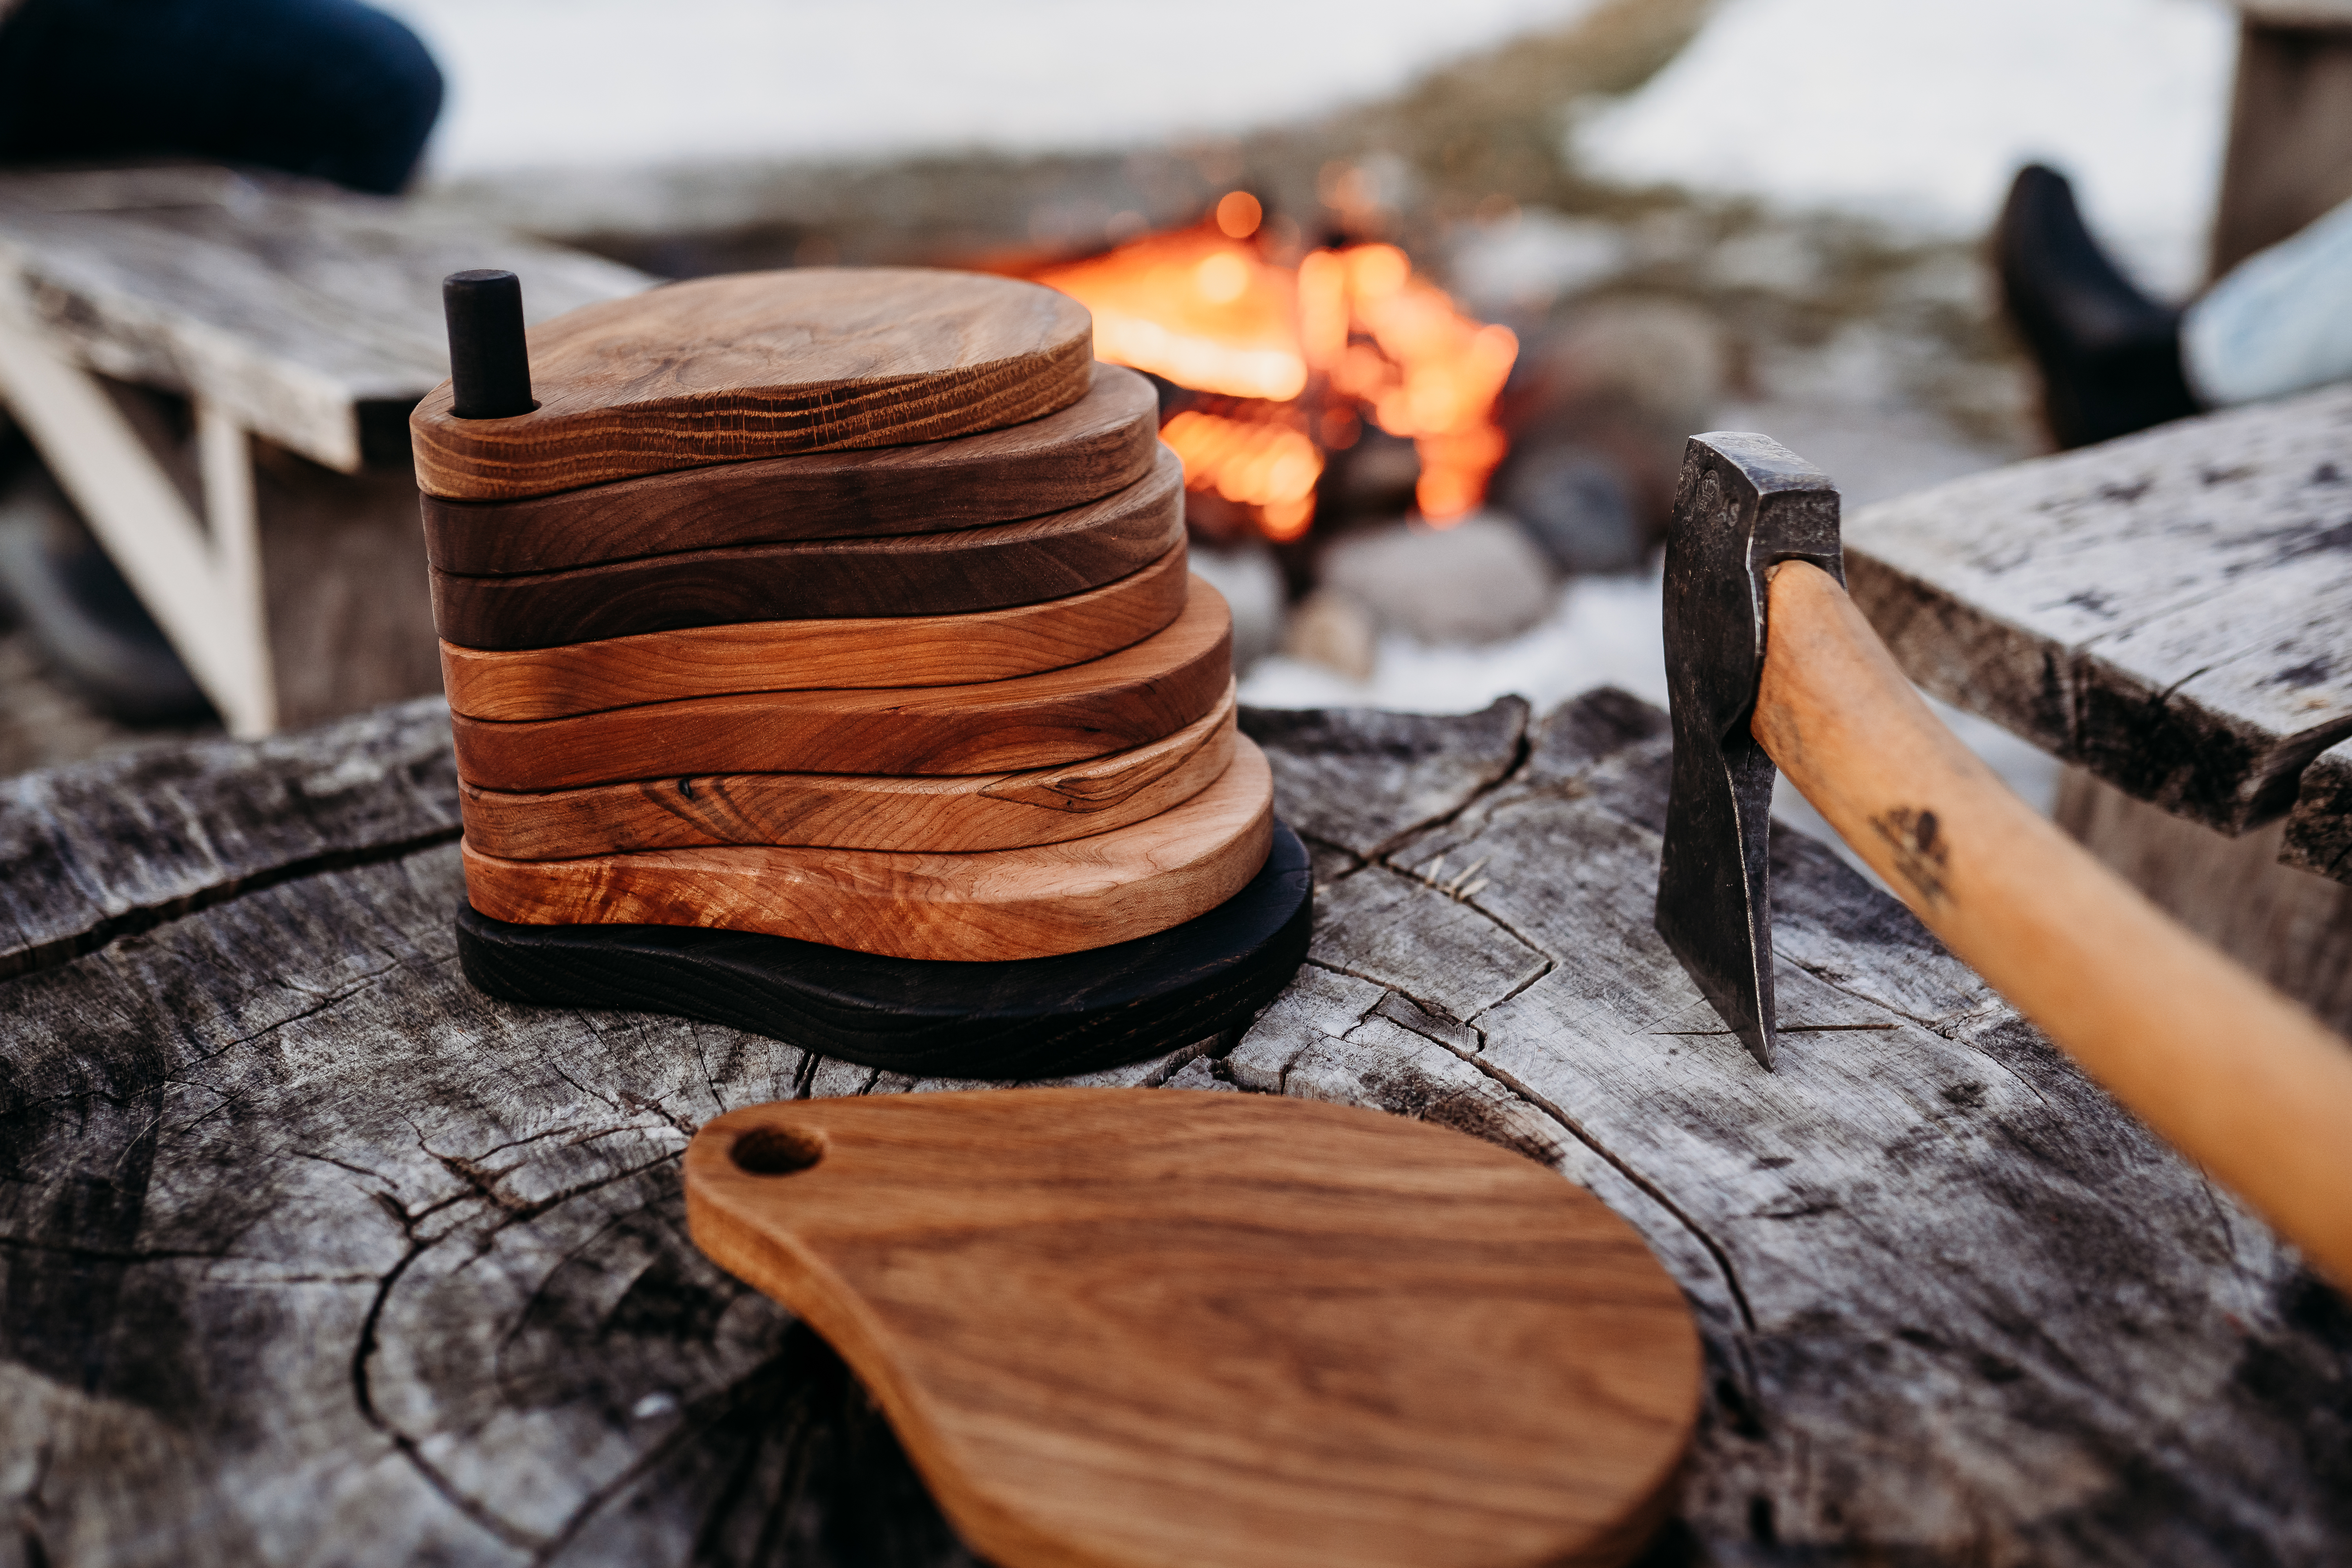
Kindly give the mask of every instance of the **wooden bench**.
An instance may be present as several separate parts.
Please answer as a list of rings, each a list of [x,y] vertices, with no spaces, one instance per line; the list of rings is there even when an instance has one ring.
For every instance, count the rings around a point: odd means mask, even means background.
[[[1992,720],[2073,766],[2061,784],[2059,821],[2168,910],[2346,1031],[2352,1024],[2352,752],[2342,744],[2352,732],[2352,385],[2188,421],[2091,448],[2011,466],[1862,510],[1845,531],[1853,595],[1916,681],[1938,697]]]
[[[602,259],[471,226],[429,222],[402,205],[285,176],[184,166],[0,174],[0,395],[234,732],[250,736],[439,688],[405,425],[408,409],[447,373],[438,284],[449,270],[490,265],[518,271],[534,319],[646,287],[652,279]]]
[[[0,1500],[27,1561],[412,1563],[965,1563],[872,1409],[822,1343],[697,1253],[685,1233],[677,1158],[694,1127],[724,1110],[779,1098],[939,1089],[736,1031],[643,1015],[509,1006],[470,989],[455,961],[458,813],[445,709],[429,700],[255,744],[220,742],[0,781]],[[1459,1126],[1584,1183],[1637,1226],[1689,1296],[1706,1341],[1706,1402],[1676,1521],[1650,1563],[2326,1563],[2352,1540],[2342,1420],[2352,1392],[2352,1310],[2244,1211],[2121,1112],[1910,919],[1816,843],[1784,830],[1774,847],[1781,1065],[1768,1076],[1722,1027],[1650,925],[1668,760],[1662,712],[1604,690],[1536,720],[1517,699],[1451,719],[1341,712],[1248,714],[1321,884],[1309,966],[1255,1025],[1095,1081],[1337,1100]]]

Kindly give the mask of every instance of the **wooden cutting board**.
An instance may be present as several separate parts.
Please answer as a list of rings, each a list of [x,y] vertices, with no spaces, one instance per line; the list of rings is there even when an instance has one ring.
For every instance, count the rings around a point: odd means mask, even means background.
[[[544,647],[683,627],[772,620],[965,614],[1063,598],[1108,584],[1158,560],[1184,539],[1181,462],[1163,446],[1145,478],[1108,498],[1045,516],[940,533],[785,542],[689,552],[540,574],[487,577],[429,572],[436,625],[442,640],[494,651]]]
[[[1364,1110],[1266,1096],[1062,1088],[814,1100],[754,1106],[705,1123],[684,1156],[688,1225],[713,1259],[806,1319],[855,1368],[966,1544],[1002,1568],[1508,1568],[1626,1563],[1664,1519],[1696,1416],[1702,1360],[1683,1297],[1630,1226],[1551,1170],[1451,1130]]]
[[[644,476],[551,496],[500,502],[467,502],[425,495],[422,506],[428,561],[441,571],[469,574],[499,574],[551,570],[682,551],[803,539],[875,536],[960,529],[1062,510],[1112,494],[1148,473],[1157,447],[1157,397],[1149,380],[1123,367],[1097,364],[1089,393],[1071,406],[1042,418],[953,439],[849,452],[812,453]]]
[[[494,651],[440,645],[445,689],[454,711],[499,722],[554,719],[622,707],[741,692],[815,689],[906,688],[993,681],[1070,667],[1128,647],[1171,625],[1187,603],[1186,549],[1181,543],[1150,565],[1100,589],[1043,603],[958,616],[766,621],[649,633],[541,649]]]
[[[541,496],[639,475],[804,452],[891,446],[964,436],[1047,416],[1079,401],[1091,384],[1091,318],[1069,297],[1031,283],[975,274],[894,268],[804,268],[697,279],[571,310],[528,333],[536,411],[503,419],[457,419],[447,382],[428,394],[410,416],[418,485],[425,493],[464,500]]]
[[[724,845],[785,846],[892,851],[972,852],[1032,847],[1101,833],[1153,816],[1192,797],[1221,776],[1234,753],[1235,704],[1230,689],[1212,713],[1158,742],[1079,763],[1020,773],[949,777],[886,777],[795,773],[686,776],[537,794],[517,794],[459,784],[466,839],[485,854],[515,860],[551,860]]]
[[[547,721],[492,723],[453,713],[452,727],[460,777],[485,789],[541,792],[601,784],[713,773],[782,772],[901,775],[978,774],[1058,766],[1135,748],[1165,738],[1211,712],[1231,683],[1230,615],[1221,595],[1196,578],[1183,612],[1166,628],[1125,649],[1080,665],[1031,676],[965,685],[903,689],[758,692],[657,703]]]
[[[541,924],[687,925],[772,934],[902,958],[992,963],[1087,951],[1160,931],[1215,908],[1247,884],[1265,862],[1272,837],[1271,773],[1262,751],[1238,737],[1233,760],[1217,781],[1181,805],[1142,822],[1065,843],[979,854],[903,854],[793,847],[719,847],[544,862],[508,861],[465,845],[463,858],[469,903],[494,921]]]

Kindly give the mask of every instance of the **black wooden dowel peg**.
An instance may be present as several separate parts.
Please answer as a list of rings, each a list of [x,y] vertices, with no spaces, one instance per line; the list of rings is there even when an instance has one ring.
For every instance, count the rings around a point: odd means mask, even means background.
[[[445,279],[443,289],[454,396],[452,413],[462,419],[505,418],[530,412],[538,406],[532,396],[519,278],[509,270],[476,269],[457,272]]]

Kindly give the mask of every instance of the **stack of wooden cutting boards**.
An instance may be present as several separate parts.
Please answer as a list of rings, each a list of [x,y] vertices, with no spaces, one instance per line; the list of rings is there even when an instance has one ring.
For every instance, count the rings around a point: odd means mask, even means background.
[[[1227,606],[1186,568],[1181,467],[1157,438],[1155,393],[1139,374],[1093,362],[1087,312],[1064,295],[1008,279],[917,270],[803,269],[698,280],[576,310],[531,332],[534,412],[505,419],[457,419],[446,384],[417,407],[412,427],[463,801],[467,897],[480,915],[521,925],[705,927],[781,936],[903,960],[1019,960],[1091,950],[1165,931],[1214,910],[1258,875],[1275,837],[1267,763],[1235,729]]]

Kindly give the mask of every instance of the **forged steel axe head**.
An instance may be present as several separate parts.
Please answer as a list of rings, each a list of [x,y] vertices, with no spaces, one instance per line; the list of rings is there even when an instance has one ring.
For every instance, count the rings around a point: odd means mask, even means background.
[[[1668,534],[1664,577],[1664,635],[1673,741],[1672,778],[1656,904],[1655,925],[1717,1011],[1766,1069],[1774,1065],[1775,1030],[1768,873],[1769,816],[1776,768],[1749,731],[1765,653],[1767,572],[1780,561],[1810,561],[1843,583],[1838,495],[1829,478],[1760,434],[1717,432],[1692,437],[1686,447]]]

